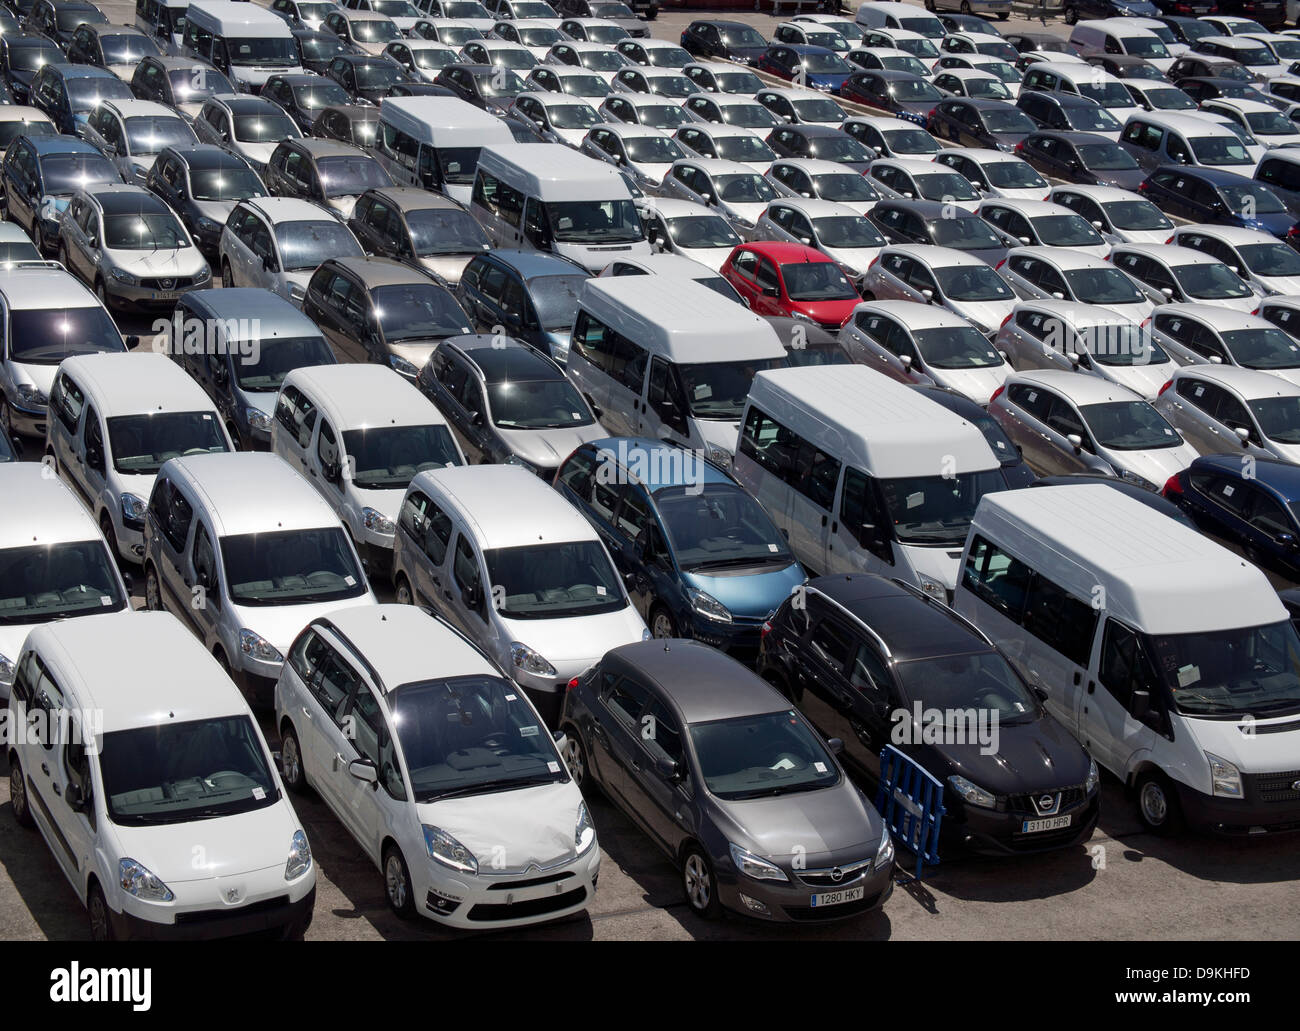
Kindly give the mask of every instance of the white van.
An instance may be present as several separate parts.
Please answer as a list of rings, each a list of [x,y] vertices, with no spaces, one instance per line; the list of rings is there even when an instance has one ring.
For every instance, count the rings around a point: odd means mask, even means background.
[[[1077,22],[1070,34],[1069,43],[1076,48],[1086,57],[1106,55],[1127,55],[1141,58],[1164,73],[1169,71],[1175,59],[1160,37],[1151,29],[1135,25],[1124,19],[1110,20],[1085,20]]]
[[[239,0],[195,0],[186,10],[182,46],[187,54],[209,62],[228,77],[243,92],[258,93],[271,75],[302,73],[296,42],[287,22],[264,7]]]
[[[412,478],[422,470],[466,463],[465,457],[440,411],[422,392],[400,374],[382,365],[350,363],[295,369],[286,377],[277,399],[271,432],[271,450],[308,478],[347,527],[370,576],[378,574],[387,580],[392,564],[393,537],[402,497]]]
[[[557,725],[562,697],[569,681],[596,663],[609,650],[650,636],[599,533],[567,499],[529,471],[507,464],[424,471],[412,481],[402,505],[394,562],[398,601],[429,607],[459,629],[527,692],[549,725]]]
[[[300,938],[310,924],[315,900],[316,870],[307,836],[287,797],[275,761],[250,710],[221,668],[172,616],[162,613],[122,613],[52,623],[33,630],[19,660],[8,714],[23,733],[11,736],[8,748],[11,810],[18,825],[37,828],[88,914],[92,940],[138,939],[177,940],[231,936],[278,930],[288,938]]]
[[[559,144],[510,144],[487,146],[480,152],[469,210],[484,226],[495,247],[550,251],[574,261],[594,273],[604,268],[615,255],[648,255],[651,250],[626,181],[616,168]]]
[[[869,28],[899,29],[918,33],[934,40],[940,40],[947,32],[938,18],[914,4],[884,0],[867,0],[857,6],[855,20],[858,25]],[[1010,4],[1005,0],[990,0],[987,4],[980,2],[981,14],[987,5],[992,10],[1009,10]]]
[[[164,44],[179,48],[183,41],[185,17],[190,0],[135,0],[135,26],[145,32],[160,39]]]
[[[954,607],[988,634],[1045,698],[1047,707],[1102,764],[1136,792],[1139,816],[1150,831],[1167,834],[1183,821],[1224,834],[1257,834],[1300,827],[1300,722],[1300,639],[1263,572],[1204,536],[1103,483],[1011,491],[984,498],[972,522]]]
[[[962,545],[980,497],[1005,487],[998,460],[978,427],[912,388],[862,365],[794,367],[757,374],[745,408],[734,469],[737,480],[760,502],[786,534],[795,555],[811,575],[868,572],[905,579],[939,600],[950,601],[956,582]]]
[[[129,352],[70,357],[61,364],[51,390],[45,449],[59,475],[78,493],[96,519],[114,554],[136,564],[142,559],[144,513],[157,471],[167,459],[186,454],[235,451],[216,406],[194,379],[162,353]]]
[[[37,625],[74,617],[128,610],[130,587],[119,573],[115,559],[90,515],[67,486],[38,463],[14,461],[0,464],[0,496],[9,500],[0,509],[0,698],[9,698],[18,657],[29,632]]]
[[[502,120],[456,97],[414,96],[386,98],[381,106],[375,142],[367,149],[398,183],[439,191],[463,204],[469,203],[481,147],[513,144],[514,140],[509,128]]]
[[[676,280],[666,292],[664,279],[657,276],[623,276],[588,280],[582,286],[565,371],[590,402],[599,419],[612,435],[645,437],[704,452],[707,458],[725,467],[730,466],[745,398],[755,373],[786,365],[786,351],[772,324],[701,284]]]

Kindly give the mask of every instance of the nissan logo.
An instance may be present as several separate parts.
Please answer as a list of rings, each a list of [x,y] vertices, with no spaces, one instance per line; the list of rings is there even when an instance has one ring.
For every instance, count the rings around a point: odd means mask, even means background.
[[[838,883],[843,879],[844,873],[842,869],[837,867],[830,870],[830,877],[832,881]]]
[[[160,284],[163,289],[171,289],[174,284],[174,280],[169,278],[164,278],[160,280]]]

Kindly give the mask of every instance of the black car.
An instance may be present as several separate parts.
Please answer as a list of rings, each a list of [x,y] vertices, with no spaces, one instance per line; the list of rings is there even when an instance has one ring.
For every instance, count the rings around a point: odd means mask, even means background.
[[[1081,184],[1106,185],[1134,191],[1145,178],[1145,173],[1131,155],[1116,143],[1096,134],[1083,132],[1041,131],[1032,134],[1016,146],[1015,153],[1046,175]]]
[[[1113,476],[1096,473],[1076,473],[1041,477],[1034,480],[1028,486],[1039,487],[1099,484],[1115,489],[1154,510],[1192,529],[1196,529],[1195,523],[1176,505],[1160,495],[1138,485]]]
[[[1244,65],[1232,59],[1193,52],[1188,52],[1175,59],[1167,74],[1169,79],[1177,84],[1183,78],[1221,78],[1234,79],[1247,84],[1252,84],[1262,81]]]
[[[285,110],[304,133],[309,133],[319,114],[327,107],[348,104],[350,97],[338,82],[315,73],[273,74],[265,84],[260,94],[276,103]]]
[[[1034,473],[1023,460],[1021,449],[1011,441],[999,423],[991,416],[984,407],[952,389],[932,384],[917,384],[914,389],[924,394],[936,403],[960,416],[978,428],[999,460],[1002,477],[1008,489],[1018,489],[1032,485],[1035,481]]]
[[[145,186],[163,200],[180,218],[200,249],[213,265],[217,264],[218,246],[226,219],[238,201],[267,194],[265,186],[251,166],[241,158],[223,148],[209,144],[196,144],[188,147],[168,147],[159,154],[146,177]]]
[[[682,33],[680,39],[681,46],[693,55],[707,59],[721,59],[750,63],[762,56],[770,43],[756,29],[744,22],[721,20],[698,20],[690,23]]]
[[[65,56],[50,40],[38,35],[6,35],[0,36],[0,75],[14,102],[20,104],[29,104],[29,93],[32,82],[37,72],[43,65],[63,61]]]
[[[865,172],[870,164],[877,156],[858,140],[829,125],[809,123],[781,126],[773,129],[766,138],[766,142],[778,156],[789,158],[807,158],[833,161],[857,172]]]
[[[473,257],[462,274],[456,291],[458,300],[479,329],[489,331],[496,326],[504,326],[510,334],[562,363],[567,359],[570,332],[577,310],[582,284],[589,276],[585,269],[568,259],[541,251],[517,251],[498,249]]]
[[[236,93],[236,89],[224,74],[211,65],[192,57],[162,56],[147,56],[140,61],[131,78],[131,90],[138,99],[151,101],[179,109],[183,105],[200,105],[208,96]]]
[[[44,254],[54,253],[58,240],[60,218],[72,195],[79,190],[102,184],[117,184],[123,181],[116,168],[98,149],[81,139],[64,135],[31,137],[23,135],[12,142],[4,155],[1,194],[4,217],[18,224]]]
[[[1030,32],[1005,33],[1004,37],[1019,53],[1066,54],[1077,55],[1078,50],[1065,39],[1054,34]]]
[[[457,63],[443,68],[434,79],[435,83],[451,90],[457,97],[480,108],[499,115],[504,115],[511,101],[521,93],[526,92],[528,87],[512,69],[488,64],[463,64]]]
[[[929,200],[883,199],[867,213],[867,217],[890,243],[944,246],[967,252],[993,266],[1005,257],[1008,248],[1020,245],[972,212],[960,206]]]
[[[1087,57],[1087,62],[1120,79],[1138,79],[1169,82],[1170,81],[1160,69],[1143,58],[1133,55],[1094,54]]]
[[[1235,226],[1268,232],[1279,237],[1285,236],[1296,225],[1296,216],[1288,211],[1286,200],[1260,181],[1228,171],[1200,166],[1170,165],[1157,168],[1139,187],[1140,194],[1169,214],[1201,223]]]
[[[76,29],[81,23],[106,24],[109,20],[100,9],[88,0],[36,0],[31,10],[21,24],[24,33],[44,35],[66,53]]]
[[[342,87],[354,101],[378,105],[392,84],[409,78],[404,70],[394,62],[384,58],[361,54],[338,54],[330,61],[324,74]]]
[[[967,98],[944,99],[935,106],[929,117],[927,128],[936,138],[948,141],[956,145],[991,148],[1009,153],[1036,128],[1034,122],[1018,107],[1004,101]]]
[[[135,65],[147,56],[162,56],[161,48],[154,38],[131,26],[87,23],[78,26],[71,35],[66,57],[71,63],[88,64],[109,69],[113,66]]]
[[[1245,99],[1268,103],[1269,99],[1258,89],[1252,81],[1211,76],[1189,76],[1177,79],[1174,84],[1191,98],[1197,104],[1209,99]]]
[[[1064,0],[1063,18],[1067,25],[1075,25],[1080,19],[1101,20],[1118,17],[1155,17],[1159,12],[1158,8],[1148,0]]]
[[[922,77],[905,72],[886,70],[853,72],[840,89],[841,98],[890,113],[921,126],[926,126],[928,113],[945,95]]]
[[[351,213],[352,201],[367,190],[394,185],[388,172],[368,153],[336,140],[310,137],[284,139],[276,146],[267,162],[264,178],[269,192],[275,196],[295,197],[319,203],[346,217]]]
[[[943,13],[937,15],[941,24],[948,33],[976,33],[992,35],[1003,35],[992,22],[973,14],[951,13]]]
[[[390,187],[369,190],[358,199],[348,224],[367,253],[398,260],[419,269],[445,285],[458,283],[465,267],[471,259],[489,250],[491,245],[485,231],[459,202],[430,190],[411,187]]]
[[[843,740],[845,765],[874,788],[881,775],[881,750],[891,743],[944,784],[941,843],[989,854],[1023,854],[1073,846],[1090,838],[1099,814],[1099,772],[1096,764],[1071,733],[1044,710],[1045,692],[1029,685],[985,634],[946,605],[909,584],[868,574],[815,578],[780,606],[765,628],[758,665],[759,673],[797,706],[822,736]],[[954,724],[952,712],[969,713],[969,719]]]
[[[299,58],[299,63],[305,70],[319,74],[326,74],[334,58],[340,55],[358,55],[362,53],[360,48],[345,42],[334,34],[302,27],[293,27],[291,31]]]
[[[1095,100],[1075,94],[1037,90],[1023,90],[1016,100],[1016,106],[1027,115],[1037,128],[1070,132],[1119,132],[1123,125]]]
[[[1217,0],[1156,0],[1156,4],[1163,12],[1156,18],[1165,24],[1173,34],[1177,43],[1192,46],[1200,39],[1209,36],[1221,35],[1220,31],[1207,22],[1200,20],[1200,15],[1217,13]],[[1189,10],[1182,11],[1176,10],[1180,6],[1185,6]]]
[[[1218,0],[1218,13],[1251,19],[1262,25],[1270,31],[1275,32],[1285,26],[1287,15],[1287,6],[1284,0]]]

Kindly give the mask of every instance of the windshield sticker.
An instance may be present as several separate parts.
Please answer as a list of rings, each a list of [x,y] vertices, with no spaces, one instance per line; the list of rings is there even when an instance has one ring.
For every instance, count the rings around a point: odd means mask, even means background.
[[[923,492],[916,492],[907,496],[906,501],[906,508],[910,510],[924,504],[925,496]]]
[[[537,736],[540,732],[540,728],[535,725],[530,726],[524,726],[520,728],[520,737],[528,737]]]
[[[796,768],[794,763],[789,757],[783,757],[769,768],[773,770],[790,770]]]
[[[560,767],[558,763],[553,761],[549,761],[547,765],[549,772],[554,773],[560,773]]]
[[[1198,682],[1201,678],[1201,673],[1199,667],[1193,664],[1189,664],[1179,668],[1177,672],[1177,679],[1179,686],[1184,688]]]

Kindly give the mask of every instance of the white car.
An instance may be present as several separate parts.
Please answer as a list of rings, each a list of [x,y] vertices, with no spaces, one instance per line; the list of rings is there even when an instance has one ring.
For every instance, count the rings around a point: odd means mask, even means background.
[[[1246,284],[1242,279],[1222,262],[1206,253],[1186,247],[1143,244],[1124,244],[1113,247],[1109,258],[1117,268],[1161,294],[1170,301],[1210,305],[1249,314],[1257,308],[1260,293]]]
[[[593,898],[600,860],[595,831],[581,794],[536,710],[501,670],[452,627],[411,606],[386,605],[367,610],[345,610],[311,623],[296,639],[275,690],[275,706],[284,781],[294,792],[312,786],[382,874],[389,907],[400,917],[420,916],[457,929],[518,927],[583,911]]]
[[[870,268],[862,284],[862,295],[869,300],[907,300],[944,307],[968,321],[987,338],[992,338],[1017,301],[1014,291],[987,263],[960,250],[932,245],[887,246]]]
[[[564,41],[554,45],[542,61],[545,65],[567,66],[600,76],[611,88],[615,88],[614,76],[620,71],[632,66],[632,62],[610,46],[589,42]]]
[[[127,183],[143,183],[159,153],[169,146],[186,147],[198,143],[198,138],[186,119],[173,109],[152,101],[115,99],[102,101],[91,114],[82,132],[85,139],[99,148],[114,165]]]
[[[815,248],[830,256],[859,290],[868,269],[887,242],[871,222],[851,207],[820,199],[780,198],[771,202],[758,221],[753,238],[799,244]]]
[[[1158,307],[1151,318],[1149,329],[1153,340],[1182,364],[1205,364],[1241,367],[1269,373],[1300,386],[1300,343],[1270,321],[1258,316],[1202,304],[1175,304]]]
[[[773,162],[765,177],[779,195],[787,197],[817,198],[845,205],[863,214],[869,212],[879,200],[880,196],[867,178],[846,168],[841,163],[820,159],[798,158],[782,158]]]
[[[581,152],[615,166],[628,174],[644,190],[655,192],[659,190],[674,161],[685,157],[686,153],[669,131],[644,125],[620,123],[600,123],[587,132],[579,148]]]
[[[953,147],[942,150],[933,160],[952,169],[964,177],[985,196],[1021,200],[1045,200],[1050,187],[1046,179],[1029,163],[1017,157],[987,148],[963,148]]]
[[[1152,313],[1156,303],[1154,297],[1133,279],[1102,258],[1065,248],[1030,246],[1013,248],[996,268],[1021,297],[1062,300],[1081,305],[1101,305],[1126,319],[1139,323]]]
[[[1015,99],[1007,85],[998,77],[989,72],[975,69],[942,69],[930,79],[935,87],[953,95],[981,99],[1011,101]]]
[[[747,165],[715,159],[685,158],[674,163],[669,174],[664,179],[664,194],[706,205],[726,218],[738,235],[748,239],[752,234],[754,226],[776,194],[768,181]]]
[[[509,112],[535,125],[544,142],[562,144],[579,149],[590,130],[601,122],[601,117],[588,100],[560,93],[535,91],[518,94],[510,103]]]
[[[1086,218],[1108,244],[1121,243],[1164,243],[1174,228],[1174,223],[1154,204],[1140,195],[1127,190],[1109,186],[1067,184],[1053,187],[1048,198],[1051,202],[1069,208]]]
[[[1042,200],[998,199],[985,200],[976,211],[984,220],[1025,246],[1036,246],[1068,249],[1103,259],[1110,252],[1110,247],[1089,222],[1071,209]]]
[[[1240,448],[1243,455],[1271,456],[1300,465],[1300,386],[1264,372],[1233,366],[1201,364],[1178,369],[1153,405],[1203,455],[1221,454]]]
[[[1200,251],[1220,260],[1249,285],[1265,295],[1300,295],[1300,254],[1270,233],[1238,227],[1199,224],[1180,226],[1174,233],[1170,243]]]
[[[872,184],[884,197],[937,201],[963,208],[977,214],[982,198],[968,179],[957,172],[931,160],[882,158],[872,162],[867,174]]]
[[[765,175],[778,156],[759,132],[741,127],[701,123],[690,123],[681,127],[675,134],[675,139],[689,152],[701,157],[740,162],[748,165],[760,175]]]
[[[1215,98],[1203,101],[1200,108],[1202,113],[1220,115],[1243,127],[1265,148],[1300,145],[1300,126],[1270,103],[1235,98]]]
[[[638,210],[646,229],[647,237],[656,251],[688,258],[717,271],[742,241],[725,218],[706,206],[695,202],[670,198],[647,198],[637,201]]]
[[[315,899],[316,869],[307,835],[287,797],[272,755],[248,706],[214,657],[170,614],[121,612],[92,618],[63,620],[36,628],[27,639],[10,700],[10,716],[26,726],[55,704],[68,714],[64,741],[45,745],[25,734],[14,747],[9,769],[12,816],[21,827],[37,826],[77,897],[86,906],[92,940],[212,937],[272,930],[299,939],[310,924]]]

